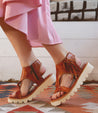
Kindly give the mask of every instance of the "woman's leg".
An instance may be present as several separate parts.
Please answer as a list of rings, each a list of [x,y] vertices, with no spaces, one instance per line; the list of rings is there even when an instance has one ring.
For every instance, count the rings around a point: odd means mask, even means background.
[[[67,53],[67,49],[66,51],[65,48],[64,49],[63,44],[58,44],[54,45],[44,45],[44,46],[48,52],[49,52],[53,59],[55,63],[56,64],[57,64],[63,60],[61,59],[64,59]]]
[[[37,58],[35,56],[32,50],[32,46],[31,48],[29,41],[27,40],[25,35],[17,30],[16,30],[8,25],[2,20],[4,19],[0,19],[0,24],[2,27],[8,38],[16,52],[17,55],[20,61],[21,66],[24,67],[31,65]],[[21,91],[22,96],[25,96],[28,92],[29,88],[31,85],[31,81],[28,79],[26,79],[22,82]],[[44,71],[44,67],[42,65],[40,70],[43,71]],[[13,95],[14,97],[14,94]]]
[[[55,65],[59,63],[64,59],[68,52],[67,51],[63,46],[63,44],[58,44],[54,45],[44,45],[44,46],[48,52],[49,52],[53,59],[55,63]],[[62,86],[69,87],[72,81],[72,75],[70,74],[66,74],[62,76],[61,80],[61,84],[60,85]],[[63,92],[58,92],[54,94],[53,93],[52,99],[56,99],[57,97],[61,97],[59,96],[63,94]],[[76,56],[76,61],[79,66],[81,63],[81,62]]]

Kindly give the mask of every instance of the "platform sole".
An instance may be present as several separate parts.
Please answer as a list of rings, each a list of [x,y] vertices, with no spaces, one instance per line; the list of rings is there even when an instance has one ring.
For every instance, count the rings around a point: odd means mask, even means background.
[[[72,96],[73,96],[76,91],[77,93],[77,91],[80,87],[80,85],[82,85],[84,81],[85,81],[88,76],[88,73],[89,75],[92,71],[94,67],[89,63],[87,63],[80,76],[75,85],[67,95],[63,96],[63,98],[59,98],[55,100],[53,100],[49,103],[51,103],[51,105],[56,106],[60,105],[66,102],[67,99],[68,101],[71,97]]]
[[[49,87],[47,86],[51,86],[56,80],[55,76],[52,74],[47,78],[46,78],[44,82],[34,91],[31,95],[25,98],[21,99],[15,99],[8,97],[8,103],[16,103],[17,104],[26,103],[30,101],[32,101],[33,97],[34,98],[39,94],[45,89]]]

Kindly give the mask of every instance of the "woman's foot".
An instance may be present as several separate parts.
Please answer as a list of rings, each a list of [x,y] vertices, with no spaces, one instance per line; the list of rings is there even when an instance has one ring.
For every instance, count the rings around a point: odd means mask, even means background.
[[[60,82],[60,86],[63,86],[69,88],[71,84],[73,79],[73,75],[71,74],[63,74],[63,76],[61,78]],[[62,96],[64,93],[65,92],[60,91],[62,92],[57,92],[53,94],[51,98],[52,100],[57,99],[57,98]],[[79,58],[75,57],[77,65],[80,66],[81,64],[81,62]],[[73,56],[69,56],[67,57],[71,57]]]
[[[29,79],[24,79],[21,84],[20,93],[21,91],[21,96],[26,96],[28,93],[30,89],[33,84],[33,82]],[[46,70],[44,66],[42,64],[39,71],[39,73],[44,73]],[[16,93],[14,92],[9,96],[11,97],[15,97]]]
[[[65,60],[63,60],[58,64],[56,66],[56,85],[55,83],[56,89],[52,97],[51,98],[51,103],[53,106],[57,106],[64,103],[73,96],[80,86],[81,86],[88,76],[92,71],[94,67],[89,63],[87,62],[82,65],[80,60],[71,53],[69,52],[64,59]]]
[[[30,101],[32,101],[32,99],[33,99],[41,92],[49,86],[51,85],[56,81],[54,75],[52,74],[48,74],[47,77],[44,78],[43,76],[46,70],[42,65],[40,61],[38,60],[36,60],[32,65],[28,66],[22,68],[22,71],[21,78],[17,85],[17,88],[13,95],[8,97],[8,103],[26,103]],[[32,84],[33,82],[33,86]]]

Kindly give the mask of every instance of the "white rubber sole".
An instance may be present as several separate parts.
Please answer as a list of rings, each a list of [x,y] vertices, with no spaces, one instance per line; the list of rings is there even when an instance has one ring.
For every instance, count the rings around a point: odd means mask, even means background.
[[[72,96],[73,96],[76,91],[77,93],[78,87],[79,89],[81,84],[82,85],[84,81],[85,81],[88,76],[88,73],[89,75],[92,71],[94,67],[89,63],[87,63],[84,69],[79,78],[77,82],[71,91],[63,98],[59,99],[59,98],[50,102],[52,104],[50,105],[56,106],[60,105],[66,102],[67,99],[68,101],[71,97]]]
[[[49,77],[36,89],[33,93],[33,94],[25,98],[21,99],[15,99],[8,97],[8,103],[14,103],[18,104],[27,103],[27,102],[32,101],[33,97],[34,98],[41,92],[45,89],[49,87],[48,86],[52,85],[56,80],[55,76],[52,74],[51,73],[50,77]]]

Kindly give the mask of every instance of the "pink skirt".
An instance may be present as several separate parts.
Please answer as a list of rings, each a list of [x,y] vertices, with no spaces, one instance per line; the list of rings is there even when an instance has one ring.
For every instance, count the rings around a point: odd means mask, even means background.
[[[9,25],[18,30],[26,34],[28,40],[29,40],[32,47],[40,47],[44,46],[41,44],[45,44],[52,45],[62,43],[62,42],[54,27],[51,19],[50,10],[50,0],[0,0],[0,17],[3,17],[5,22]]]

